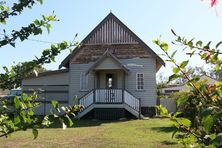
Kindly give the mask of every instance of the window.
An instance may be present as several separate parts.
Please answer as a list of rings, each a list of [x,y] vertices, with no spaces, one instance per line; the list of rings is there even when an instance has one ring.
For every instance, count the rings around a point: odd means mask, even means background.
[[[144,88],[144,74],[142,73],[137,73],[136,80],[138,81],[136,82],[137,86],[136,85],[137,90],[143,90]]]
[[[165,93],[168,94],[176,92],[179,92],[179,90],[165,90]]]
[[[80,90],[88,90],[88,75],[84,74],[86,73],[81,73],[80,76]]]

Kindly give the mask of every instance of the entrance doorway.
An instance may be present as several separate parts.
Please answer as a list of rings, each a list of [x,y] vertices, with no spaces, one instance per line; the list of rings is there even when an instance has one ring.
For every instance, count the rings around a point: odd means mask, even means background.
[[[106,88],[109,89],[113,89],[114,87],[114,78],[113,74],[106,74]]]

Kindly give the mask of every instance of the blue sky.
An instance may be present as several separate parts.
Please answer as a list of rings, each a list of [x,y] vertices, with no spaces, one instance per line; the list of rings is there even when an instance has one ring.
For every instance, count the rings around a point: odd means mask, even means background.
[[[72,41],[76,33],[79,33],[76,41],[80,41],[112,10],[113,13],[146,43],[158,54],[162,54],[161,50],[151,41],[162,35],[162,39],[171,42],[174,38],[170,31],[171,27],[179,34],[191,38],[195,37],[204,41],[209,41],[211,40],[216,43],[222,40],[222,16],[216,16],[214,9],[209,9],[209,4],[201,2],[200,0],[148,0],[131,1],[129,0],[118,0],[106,1],[102,0],[84,1],[64,0],[66,1],[45,0],[43,5],[35,5],[32,10],[27,9],[19,16],[9,19],[7,25],[1,25],[1,32],[4,27],[9,31],[13,29],[19,30],[21,26],[25,26],[37,18],[41,18],[41,14],[50,14],[54,11],[60,21],[52,24],[52,29],[49,35],[46,30],[43,35],[31,37],[29,38],[51,42],[59,42],[65,40]],[[38,42],[30,41],[21,42],[17,40],[16,48],[9,46],[2,47],[0,57],[0,72],[3,72],[2,67],[12,65],[14,61],[15,63],[30,60],[41,54],[42,50],[50,46],[50,44]],[[47,69],[52,70],[57,69],[60,63],[69,53],[67,50],[57,57],[55,63],[52,63],[45,66]],[[171,65],[167,63],[166,68],[162,67],[159,73],[163,72],[166,76],[170,74]],[[198,59],[191,59],[191,65],[193,66],[197,65],[202,67],[203,63]],[[185,60],[184,54],[180,54],[176,57],[178,61]],[[222,12],[222,7],[218,6],[219,13]],[[173,49],[177,49],[175,46]]]

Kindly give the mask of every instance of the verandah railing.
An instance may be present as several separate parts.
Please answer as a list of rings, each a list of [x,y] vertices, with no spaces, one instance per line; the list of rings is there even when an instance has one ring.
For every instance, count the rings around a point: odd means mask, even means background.
[[[121,89],[96,89],[95,92],[95,103],[100,103],[105,104],[103,103],[107,104],[112,103],[110,104],[117,103],[122,103],[123,101],[123,90]]]
[[[139,113],[140,112],[140,108],[141,104],[139,103],[141,103],[140,99],[139,99],[134,96],[129,92],[125,90],[124,93],[124,100],[125,104],[127,104],[128,105]]]
[[[89,106],[93,104],[94,100],[93,102],[94,98],[93,100],[94,96],[94,91],[93,90],[91,91],[80,99],[78,100],[79,102],[78,103],[79,105],[83,105],[85,107],[83,108],[88,108]]]
[[[129,92],[127,90],[119,89],[96,89],[91,91],[80,99],[79,100],[79,104],[84,106],[84,108],[86,108],[93,104],[126,104],[131,108],[140,114],[141,114],[141,100],[137,98]]]

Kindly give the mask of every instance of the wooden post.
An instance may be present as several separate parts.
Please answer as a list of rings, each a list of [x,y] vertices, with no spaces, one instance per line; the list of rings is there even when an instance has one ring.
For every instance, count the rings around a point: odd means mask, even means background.
[[[141,98],[139,98],[139,119],[141,119]]]

